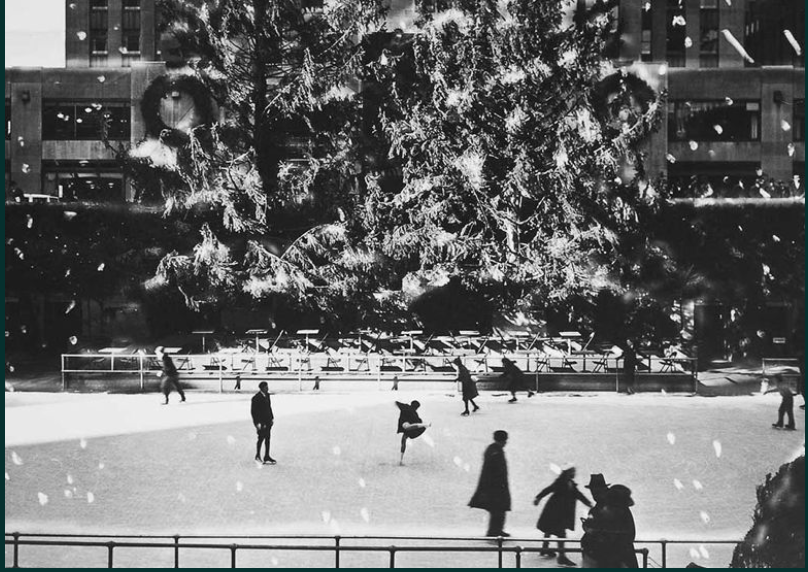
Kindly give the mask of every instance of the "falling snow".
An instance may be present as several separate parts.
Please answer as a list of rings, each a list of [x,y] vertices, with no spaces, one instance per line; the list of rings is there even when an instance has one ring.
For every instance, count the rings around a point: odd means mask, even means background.
[[[43,506],[44,506],[49,502],[49,498],[47,494],[40,492],[39,491],[38,496],[39,504]]]
[[[16,452],[12,451],[12,462],[16,465],[20,466],[24,464],[22,459]]]
[[[722,454],[722,443],[718,440],[714,440],[712,444],[713,444],[714,451],[717,458],[720,458]],[[780,239],[775,236],[776,241],[780,241],[778,240]]]
[[[668,432],[667,435],[667,441],[668,441],[670,445],[674,445],[676,441],[676,437],[675,436],[672,432]]]
[[[698,480],[694,479],[692,482],[694,489],[698,491],[702,491],[703,490],[703,486],[701,482]]]
[[[684,489],[684,486],[682,482],[678,479],[674,479],[673,483],[674,483],[675,488],[680,491]]]
[[[711,520],[711,519],[708,513],[704,511],[700,511],[699,515],[701,519],[704,524],[709,524]]]
[[[94,493],[88,491],[86,494],[86,498],[89,505],[90,504],[94,503],[95,499],[95,497]]]
[[[369,523],[370,521],[370,514],[367,508],[365,507],[364,507],[360,509],[360,515],[364,522]]]
[[[86,439],[82,438],[81,440],[80,438],[79,444],[81,448],[82,449],[86,449],[88,444]]]

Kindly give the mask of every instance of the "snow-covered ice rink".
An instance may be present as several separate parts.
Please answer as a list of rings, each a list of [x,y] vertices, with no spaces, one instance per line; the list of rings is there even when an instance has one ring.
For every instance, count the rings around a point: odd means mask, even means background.
[[[513,505],[505,527],[515,537],[539,538],[535,526],[541,507],[532,506],[532,498],[555,478],[554,468],[569,462],[577,466],[581,490],[593,472],[603,472],[608,482],[625,484],[633,490],[638,539],[740,539],[750,527],[756,486],[781,465],[804,450],[804,412],[796,408],[798,432],[773,431],[779,395],[705,398],[674,395],[545,394],[510,405],[503,394],[482,393],[480,412],[461,418],[462,402],[455,394],[398,392],[273,394],[274,424],[271,453],[279,462],[273,467],[253,462],[255,437],[249,414],[250,390],[240,394],[189,393],[188,402],[180,405],[176,393],[166,408],[158,395],[128,395],[5,393],[5,532],[133,534],[298,534],[479,536],[484,533],[488,514],[466,507],[479,475],[483,452],[496,428],[511,434],[506,448]],[[106,566],[105,548],[70,548],[20,547],[21,565]],[[399,466],[396,401],[421,400],[421,417],[434,426],[408,447],[404,467]],[[239,552],[240,566],[332,566],[333,552]],[[681,566],[692,560],[709,567],[727,567],[731,548],[696,542],[670,550],[669,567]],[[494,554],[398,554],[397,566],[496,566]],[[172,566],[172,551],[151,549],[118,549],[115,566]],[[229,566],[229,553],[221,550],[182,550],[181,566]],[[387,566],[387,554],[343,554],[342,565]],[[525,567],[553,567],[555,562],[529,553],[522,562]],[[659,562],[658,548],[649,546],[653,561]],[[6,567],[11,564],[11,549],[6,545]]]

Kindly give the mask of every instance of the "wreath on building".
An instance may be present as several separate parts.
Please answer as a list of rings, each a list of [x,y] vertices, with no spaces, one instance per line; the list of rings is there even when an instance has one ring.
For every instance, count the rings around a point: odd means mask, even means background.
[[[592,101],[594,110],[601,121],[608,125],[618,122],[633,124],[639,119],[638,115],[647,112],[652,101],[657,98],[657,93],[648,83],[632,73],[618,72],[604,78],[594,87]]]
[[[161,105],[164,98],[172,92],[185,92],[192,98],[195,113],[199,117],[201,125],[212,125],[215,121],[215,107],[209,91],[199,79],[191,75],[176,75],[164,74],[154,79],[143,93],[140,106],[147,134],[159,138],[168,145],[179,146],[186,144],[189,140],[189,134],[182,130],[174,128],[166,124],[161,115]]]

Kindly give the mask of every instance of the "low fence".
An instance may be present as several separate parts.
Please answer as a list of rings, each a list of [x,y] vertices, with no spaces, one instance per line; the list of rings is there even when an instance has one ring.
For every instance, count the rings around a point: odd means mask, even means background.
[[[177,354],[172,356],[177,369],[185,376],[219,380],[219,391],[224,390],[224,381],[244,377],[267,377],[296,380],[302,384],[303,379],[348,376],[352,379],[383,381],[414,379],[429,381],[452,381],[457,376],[451,362],[457,358],[474,374],[490,379],[502,372],[502,356],[481,354],[431,355],[360,353],[313,353],[298,351],[279,351],[267,353],[227,352],[204,354]],[[63,389],[68,389],[70,375],[121,374],[138,376],[142,390],[148,377],[160,374],[160,363],[155,356],[142,353],[125,355],[104,353],[86,354],[61,354],[61,367]],[[616,376],[622,366],[622,358],[606,354],[584,353],[561,356],[550,356],[544,353],[528,351],[506,355],[525,373],[536,378],[536,385],[540,375],[557,373],[584,374],[612,373]],[[638,374],[667,374],[690,376],[695,388],[696,372],[696,360],[691,358],[673,358],[651,356],[643,358],[638,366]]]
[[[10,567],[17,568],[21,566],[20,547],[98,548],[105,552],[106,567],[115,568],[117,549],[155,549],[168,554],[174,568],[180,568],[180,553],[187,554],[191,551],[224,551],[229,559],[229,568],[239,568],[239,555],[249,551],[273,552],[332,553],[333,568],[340,568],[344,563],[344,556],[354,553],[384,553],[387,567],[396,569],[398,556],[409,553],[432,554],[440,553],[494,555],[497,568],[522,568],[526,556],[541,553],[543,539],[524,538],[441,536],[437,537],[415,536],[358,536],[294,535],[232,536],[176,535],[170,536],[148,535],[84,535],[32,534],[14,532],[5,534],[6,547],[12,547]],[[651,539],[634,541],[640,567],[683,568],[686,561],[710,558],[705,546],[720,546],[728,548],[737,544],[737,540],[696,539],[690,540]],[[578,555],[582,552],[579,539],[566,539],[565,552]],[[680,554],[677,561],[668,562],[672,547],[689,547],[689,552]],[[92,566],[96,562],[84,560],[81,565]],[[138,557],[139,566],[144,564],[142,557]],[[728,558],[721,568],[729,565]],[[453,568],[457,563],[453,560],[450,564]],[[8,551],[6,557],[9,568]]]

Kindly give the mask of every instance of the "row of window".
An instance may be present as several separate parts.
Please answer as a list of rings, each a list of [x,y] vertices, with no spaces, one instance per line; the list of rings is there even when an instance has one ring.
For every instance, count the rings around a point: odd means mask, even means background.
[[[109,48],[109,33],[108,0],[92,0],[90,8],[89,36],[88,34],[91,65],[106,65],[106,58]],[[123,0],[123,8],[121,24],[121,46],[120,50],[124,56],[128,54],[139,54],[141,48],[140,39],[141,17],[140,0]]]
[[[131,131],[131,107],[129,103],[121,102],[106,102],[102,104],[97,102],[75,102],[53,101],[46,100],[43,104],[43,113],[42,136],[43,140],[100,140],[105,128],[107,137],[112,140],[129,140]]]
[[[734,101],[728,97],[723,100],[681,101],[670,101],[668,112],[668,137],[670,141],[760,141],[761,113],[759,101]],[[805,141],[804,122],[804,99],[793,101],[792,123],[782,124],[780,128],[792,131],[793,141]]]

